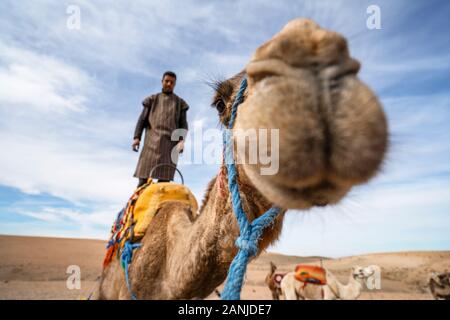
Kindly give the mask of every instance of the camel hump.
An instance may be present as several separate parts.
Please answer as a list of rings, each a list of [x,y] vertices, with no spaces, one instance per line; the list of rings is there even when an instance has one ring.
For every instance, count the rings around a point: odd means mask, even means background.
[[[327,283],[326,278],[326,270],[323,268],[318,266],[304,265],[300,264],[296,266],[295,273],[295,278],[299,281],[301,281],[305,283],[309,283],[321,285],[325,285]]]
[[[134,208],[133,217],[135,222],[134,231],[134,238],[138,239],[144,236],[147,229],[156,212],[166,201],[178,201],[186,204],[190,206],[193,213],[195,214],[198,210],[198,204],[195,197],[189,188],[181,184],[170,182],[163,182],[161,183],[150,183],[142,192],[137,199]]]

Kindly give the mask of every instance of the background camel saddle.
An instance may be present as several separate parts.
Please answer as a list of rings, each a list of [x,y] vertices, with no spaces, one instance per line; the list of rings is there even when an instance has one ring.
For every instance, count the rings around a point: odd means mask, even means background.
[[[326,280],[326,273],[324,268],[316,266],[304,265],[300,265],[302,264],[296,266],[295,273],[295,278],[299,281],[320,285],[324,285],[327,283]]]
[[[172,182],[154,183],[150,183],[139,195],[135,203],[133,212],[134,232],[134,238],[135,240],[143,237],[149,225],[155,214],[161,206],[164,203],[168,201],[179,201],[187,204],[192,208],[192,212],[196,213],[198,209],[198,204],[193,194],[186,186]]]

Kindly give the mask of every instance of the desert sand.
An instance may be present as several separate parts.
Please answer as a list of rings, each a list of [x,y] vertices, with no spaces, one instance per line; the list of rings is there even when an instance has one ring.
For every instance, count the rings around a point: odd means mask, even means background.
[[[78,299],[88,296],[101,272],[106,242],[99,240],[35,237],[8,236],[0,236],[0,299]],[[450,270],[450,251],[418,251],[416,252],[381,253],[331,259],[318,257],[303,257],[289,256],[271,253],[264,253],[249,265],[245,283],[242,293],[242,299],[271,299],[271,294],[264,282],[265,277],[269,270],[269,264],[272,260],[278,267],[278,271],[283,272],[293,271],[296,265],[300,263],[319,265],[321,260],[324,267],[328,268],[342,281],[346,283],[351,266],[356,265],[365,266],[377,263],[381,268],[381,290],[364,290],[359,299],[433,299],[426,285],[428,274],[433,271],[439,271]],[[71,265],[76,265],[80,267],[81,273],[81,289],[68,289],[66,282],[70,274],[66,273],[67,269]],[[217,299],[217,295],[213,294],[207,299]]]

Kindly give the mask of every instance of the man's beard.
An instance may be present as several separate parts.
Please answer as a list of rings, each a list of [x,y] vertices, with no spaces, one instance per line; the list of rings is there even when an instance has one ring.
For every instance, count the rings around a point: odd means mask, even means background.
[[[162,88],[162,92],[167,94],[171,94],[173,91],[174,90],[166,89]]]

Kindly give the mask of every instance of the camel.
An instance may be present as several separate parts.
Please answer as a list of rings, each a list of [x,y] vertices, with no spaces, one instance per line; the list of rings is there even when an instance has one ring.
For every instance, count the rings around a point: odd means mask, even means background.
[[[303,300],[307,299],[314,300],[334,300],[338,299],[345,300],[356,300],[360,295],[365,282],[372,274],[367,274],[364,268],[355,265],[351,270],[348,282],[346,285],[342,284],[330,271],[326,269],[326,274],[327,284],[323,285],[307,284],[301,281],[296,280],[295,276],[295,272],[290,272],[286,274],[281,282],[282,297],[286,300]]]
[[[279,273],[275,273],[277,267],[271,260],[270,265],[270,270],[265,279],[265,282],[272,294],[273,301],[274,300],[279,300],[281,294],[280,281],[284,275],[284,274]]]
[[[235,142],[235,133],[251,129],[274,129],[279,131],[279,146],[268,144],[269,153],[276,154],[279,168],[275,174],[260,174],[267,164],[260,161],[253,163],[240,162],[236,164],[240,197],[248,220],[252,221],[274,205],[282,209],[271,226],[265,229],[260,239],[258,251],[253,259],[279,238],[285,214],[288,209],[306,210],[312,207],[338,203],[354,186],[366,183],[380,170],[388,144],[387,121],[381,105],[376,96],[357,76],[361,64],[350,56],[346,40],[342,35],[323,29],[313,21],[306,19],[295,19],[287,24],[282,30],[256,50],[245,69],[231,78],[214,84],[215,92],[212,105],[217,111],[222,124],[227,125],[230,118],[231,107],[243,77],[247,77],[248,85],[244,95],[245,101],[239,106],[232,133]],[[130,287],[137,299],[199,299],[207,297],[226,279],[228,269],[238,250],[234,242],[239,235],[239,228],[231,204],[226,168],[222,165],[219,172],[209,183],[199,212],[193,212],[189,206],[175,201],[168,201],[158,210],[141,241],[142,246],[135,250],[129,269]],[[114,259],[103,271],[95,299],[132,299],[127,286],[123,270],[118,259]]]
[[[450,273],[447,272],[439,274],[437,273],[432,273],[429,278],[428,284],[431,292],[435,300],[450,300]]]

